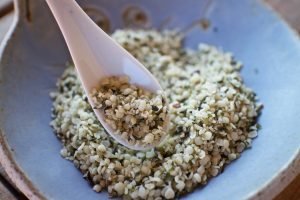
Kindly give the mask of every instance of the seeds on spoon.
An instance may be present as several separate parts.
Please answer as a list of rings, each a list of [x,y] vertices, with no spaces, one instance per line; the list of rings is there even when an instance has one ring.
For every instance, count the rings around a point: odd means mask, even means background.
[[[156,94],[153,93],[142,88],[129,83],[129,78],[125,76],[117,77],[113,76],[105,78],[100,81],[99,87],[94,89],[91,93],[92,99],[95,105],[94,109],[100,109],[103,113],[106,123],[119,135],[126,141],[127,141],[132,145],[138,145],[145,146],[155,144],[153,145],[159,144],[165,134],[163,126],[167,117],[167,106],[162,92],[160,91]]]

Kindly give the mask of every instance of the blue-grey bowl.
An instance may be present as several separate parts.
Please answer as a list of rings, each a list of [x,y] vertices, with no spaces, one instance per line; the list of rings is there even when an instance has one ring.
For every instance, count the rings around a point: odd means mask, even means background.
[[[181,198],[184,199],[222,200],[259,199],[271,199],[299,172],[300,124],[300,59],[300,44],[298,36],[267,6],[259,0],[229,0],[225,1],[213,0],[163,0],[142,1],[138,0],[81,0],[80,3],[95,20],[109,31],[126,26],[149,28],[176,28],[186,32],[185,46],[195,48],[199,42],[203,42],[221,47],[226,51],[233,52],[237,59],[244,63],[242,74],[247,85],[255,90],[265,106],[259,121],[263,128],[253,143],[253,148],[244,152],[240,158],[226,168],[222,174],[210,181],[208,185]],[[55,82],[64,69],[65,64],[70,58],[61,34],[44,0],[16,0],[16,17],[12,26],[1,47],[2,55],[0,71],[0,144],[0,160],[9,175],[20,189],[31,199],[80,200],[104,199],[108,197],[107,192],[95,193],[72,163],[63,159],[59,153],[61,145],[49,125],[51,104],[48,93],[55,89]],[[131,13],[123,13],[129,9]]]

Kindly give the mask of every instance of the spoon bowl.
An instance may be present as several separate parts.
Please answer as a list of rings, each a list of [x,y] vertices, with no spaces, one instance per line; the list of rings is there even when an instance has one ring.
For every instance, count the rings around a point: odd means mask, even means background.
[[[90,95],[91,91],[97,86],[102,78],[110,76],[128,76],[130,80],[130,83],[136,85],[154,93],[162,89],[160,85],[154,76],[137,60],[129,53],[102,30],[98,25],[93,22],[74,0],[46,0],[62,32],[68,47],[78,74],[85,92],[92,107],[95,106]],[[95,114],[108,133],[117,141],[127,147],[136,150],[145,150],[155,147],[152,145],[143,146],[139,145],[131,145],[113,130],[105,121],[103,111],[96,109],[94,109]],[[164,123],[164,129],[167,130],[168,119]]]

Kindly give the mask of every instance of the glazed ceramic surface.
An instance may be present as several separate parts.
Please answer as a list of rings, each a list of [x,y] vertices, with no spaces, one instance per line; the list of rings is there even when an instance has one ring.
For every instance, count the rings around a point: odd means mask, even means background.
[[[176,28],[186,33],[185,46],[191,48],[196,48],[198,43],[202,42],[218,46],[227,51],[233,52],[236,58],[244,63],[242,74],[246,85],[254,89],[265,106],[258,122],[263,126],[253,144],[253,148],[244,152],[240,158],[227,167],[223,173],[209,182],[206,186],[182,197],[182,199],[237,200],[251,198],[272,198],[299,169],[299,157],[300,135],[298,126],[300,122],[300,43],[298,38],[283,21],[260,1],[250,0],[205,1],[193,0],[182,1],[178,0],[153,1],[127,0],[81,0],[80,4],[103,28],[109,32],[121,27],[166,28]],[[95,193],[72,163],[62,158],[59,153],[61,145],[49,125],[51,104],[49,92],[55,90],[55,82],[65,68],[65,64],[70,58],[61,34],[44,1],[40,0],[17,1],[19,21],[15,24],[15,28],[2,46],[3,50],[0,72],[0,127],[5,141],[2,145],[0,160],[10,175],[25,194],[33,197],[59,200],[104,199],[108,197],[107,192]],[[6,142],[10,150],[4,149]],[[20,173],[17,169],[21,169],[24,173]],[[11,152],[11,157],[7,156]]]

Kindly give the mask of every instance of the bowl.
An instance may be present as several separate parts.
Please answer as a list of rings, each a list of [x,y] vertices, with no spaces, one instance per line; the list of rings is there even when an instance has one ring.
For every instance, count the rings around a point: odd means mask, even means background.
[[[222,174],[208,182],[208,185],[182,197],[182,199],[207,199],[211,200],[226,199],[271,199],[287,185],[300,170],[300,135],[298,127],[300,123],[300,66],[300,42],[297,34],[267,6],[259,0],[228,1],[206,0],[187,0],[183,3],[179,0],[152,1],[126,0],[113,1],[103,0],[80,0],[80,4],[93,19],[108,32],[124,27],[171,29],[175,28],[184,32],[186,36],[185,47],[195,48],[201,42],[218,46],[232,53],[245,64],[242,73],[246,85],[254,89],[265,106],[258,122],[263,126],[258,138],[254,140],[252,149],[245,151],[240,158],[228,166]],[[72,163],[62,158],[59,153],[61,145],[49,125],[51,119],[50,112],[52,102],[48,92],[55,90],[55,82],[65,68],[65,64],[70,58],[61,34],[44,0],[27,1],[15,0],[16,14],[14,22],[1,47],[0,86],[0,162],[21,191],[31,199],[103,199],[108,198],[107,192],[95,193]]]

